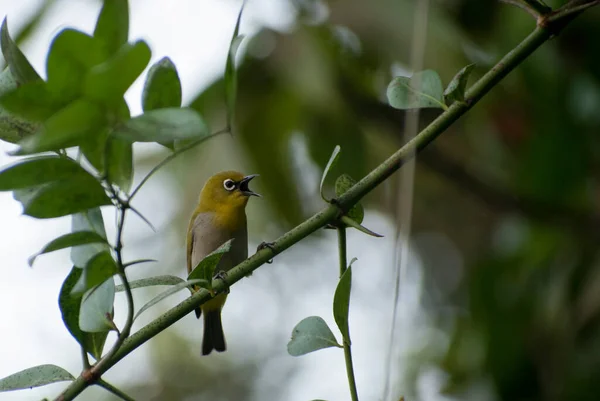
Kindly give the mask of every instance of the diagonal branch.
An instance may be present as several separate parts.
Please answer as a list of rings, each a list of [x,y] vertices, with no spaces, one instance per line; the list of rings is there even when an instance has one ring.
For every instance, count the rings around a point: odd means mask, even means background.
[[[245,277],[272,258],[319,229],[334,221],[342,211],[347,210],[394,173],[405,163],[422,150],[462,116],[498,83],[552,36],[555,32],[538,24],[535,30],[501,60],[487,73],[468,90],[465,102],[456,102],[440,115],[427,127],[339,198],[335,203],[330,205],[273,242],[272,246],[259,251],[229,271],[226,284],[221,280],[216,280],[213,290],[221,293],[228,287]],[[150,339],[190,313],[212,297],[207,290],[200,290],[126,339],[118,350],[101,366],[96,366],[95,373],[100,376],[123,358]],[[67,387],[57,400],[62,401],[72,400],[90,385],[81,375]]]

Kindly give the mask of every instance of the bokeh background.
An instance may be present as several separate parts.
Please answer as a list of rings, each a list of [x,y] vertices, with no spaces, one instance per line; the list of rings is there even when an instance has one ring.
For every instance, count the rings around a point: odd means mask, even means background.
[[[480,103],[417,158],[408,272],[401,285],[394,339],[390,344],[398,244],[397,204],[407,201],[392,179],[365,198],[366,226],[386,236],[380,240],[349,231],[349,257],[356,257],[350,319],[359,394],[363,400],[477,400],[596,400],[600,385],[600,281],[598,243],[600,232],[600,17],[600,7],[584,14],[513,72]],[[272,240],[323,207],[318,192],[319,176],[335,144],[343,146],[336,172],[361,178],[402,145],[405,113],[386,106],[385,89],[394,73],[409,72],[415,1],[248,0],[240,31],[246,35],[239,54],[239,89],[234,137],[220,136],[177,159],[149,182],[134,203],[158,229],[154,233],[135,217],[128,219],[125,240],[125,258],[156,258],[158,263],[132,267],[131,279],[161,274],[184,275],[185,227],[204,180],[216,171],[233,168],[262,175],[252,184],[265,198],[251,200],[248,210],[251,250],[263,240]],[[342,351],[332,348],[298,358],[287,355],[286,346],[293,326],[305,316],[320,315],[334,328],[331,305],[337,280],[336,233],[324,229],[281,255],[234,286],[223,315],[229,352],[200,358],[202,324],[190,315],[134,352],[104,376],[138,400],[349,400]],[[70,230],[69,218],[40,221],[24,216],[9,192],[0,194],[1,279],[0,284],[0,378],[37,364],[54,363],[76,374],[80,371],[79,347],[63,327],[57,302],[60,286],[71,267],[67,251],[41,257],[31,269],[26,259],[50,240]],[[223,0],[130,0],[130,39],[145,38],[153,49],[153,62],[168,55],[177,66],[182,81],[184,102],[201,111],[215,131],[225,126],[222,70],[240,2]],[[430,0],[424,66],[438,71],[446,84],[464,64],[477,63],[473,81],[535,28],[533,20],[524,12],[495,0]],[[9,17],[9,29],[40,74],[45,75],[45,56],[52,37],[64,26],[92,32],[101,1],[0,0],[0,12]],[[136,180],[169,153],[159,146],[135,146]],[[58,395],[65,382],[31,390],[0,394],[2,401],[39,399]],[[137,329],[187,296],[182,292],[155,306],[135,323]],[[133,114],[140,113],[141,78],[126,97]],[[81,400],[113,400],[114,396],[94,387],[81,395]],[[162,289],[135,289],[136,306],[141,306]],[[9,164],[12,144],[0,143],[0,165]],[[103,211],[110,239],[114,234],[113,213],[109,207]],[[116,322],[123,322],[124,299],[117,295]],[[439,112],[427,109],[421,113],[421,125],[431,121]],[[383,393],[389,375],[391,391]],[[546,1],[555,8],[564,1]]]

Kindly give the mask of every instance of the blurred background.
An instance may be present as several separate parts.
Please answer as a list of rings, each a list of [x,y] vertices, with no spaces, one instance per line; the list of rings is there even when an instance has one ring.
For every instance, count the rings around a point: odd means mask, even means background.
[[[398,244],[397,204],[406,201],[393,178],[365,198],[365,226],[386,236],[379,240],[349,230],[349,257],[355,257],[350,321],[358,389],[362,400],[482,400],[596,400],[600,385],[600,275],[599,264],[600,206],[600,10],[600,6],[583,14],[512,73],[479,104],[417,157],[408,271],[400,289],[395,334],[390,345]],[[154,258],[160,262],[132,267],[131,279],[161,274],[184,276],[185,229],[204,180],[217,171],[231,168],[262,175],[252,186],[265,197],[251,200],[248,210],[251,252],[261,241],[272,240],[323,207],[317,188],[321,173],[336,143],[343,149],[335,174],[347,173],[360,179],[402,145],[405,113],[386,105],[385,90],[394,73],[409,73],[415,1],[248,0],[240,30],[246,37],[239,51],[239,85],[234,137],[220,136],[175,160],[150,181],[134,204],[158,229],[154,233],[133,215],[127,222],[124,258]],[[308,315],[320,315],[334,328],[331,306],[338,275],[335,231],[320,230],[234,286],[223,315],[229,352],[200,358],[202,324],[190,314],[110,369],[105,378],[139,400],[349,400],[342,350],[328,349],[294,359],[285,350],[293,325]],[[78,345],[63,326],[57,301],[60,286],[71,267],[67,250],[41,257],[31,270],[26,259],[50,240],[70,230],[69,218],[40,221],[24,216],[10,193],[0,193],[0,243],[2,258],[0,289],[0,378],[37,364],[54,363],[77,375],[81,369]],[[145,38],[153,49],[153,62],[168,55],[178,67],[185,103],[201,111],[215,132],[225,126],[224,89],[220,79],[240,2],[224,0],[130,0],[130,39]],[[439,72],[445,84],[466,64],[477,63],[472,83],[535,28],[533,19],[520,10],[494,0],[430,0],[424,66]],[[45,55],[52,37],[65,26],[92,32],[101,1],[0,1],[1,14],[8,15],[10,31],[41,76],[45,75]],[[159,146],[135,146],[136,180],[169,153]],[[1,400],[30,400],[57,396],[66,382],[35,389],[1,394]],[[185,298],[182,292],[158,304],[136,321],[136,330]],[[126,95],[133,115],[140,113],[141,78]],[[116,397],[93,387],[82,394],[81,400],[112,400]],[[138,308],[163,288],[134,290]],[[15,145],[0,143],[0,166],[14,161],[7,154]],[[110,208],[103,211],[109,238],[114,236],[114,217]],[[124,320],[124,298],[120,293],[115,304],[117,325]],[[426,109],[421,114],[422,127],[440,113]],[[555,8],[565,1],[545,1]],[[390,392],[384,394],[388,374]]]

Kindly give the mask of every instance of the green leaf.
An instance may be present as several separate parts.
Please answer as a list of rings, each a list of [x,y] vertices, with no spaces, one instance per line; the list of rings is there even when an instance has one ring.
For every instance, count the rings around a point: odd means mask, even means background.
[[[4,107],[0,107],[0,139],[12,143],[17,143],[24,138],[34,133],[39,128],[39,124],[20,117],[4,109]],[[5,68],[4,70],[0,75],[0,97],[6,95],[10,92],[14,91],[17,87],[17,83],[9,68]]]
[[[9,35],[7,23],[7,17],[5,17],[2,24],[0,36],[0,43],[3,55],[17,83],[22,84],[29,82],[41,80],[41,78]]]
[[[41,365],[26,369],[1,379],[0,380],[0,392],[16,390],[37,387],[57,382],[66,381],[71,381],[75,379],[69,372],[58,366],[46,364],[47,365]]]
[[[325,168],[321,178],[320,187],[320,192],[321,196],[324,201],[329,202],[329,200],[325,197],[324,192],[324,183],[330,171],[337,163],[341,149],[340,145],[336,145]]]
[[[133,152],[132,143],[119,138],[109,138],[107,145],[107,159],[109,163],[108,168],[108,181],[118,185],[120,189],[127,193],[131,187],[133,179]]]
[[[106,239],[94,231],[79,231],[66,234],[54,239],[43,247],[40,251],[29,258],[29,265],[32,266],[36,258],[42,254],[49,253],[54,251],[86,244],[95,243],[102,243],[106,244]]]
[[[108,332],[96,333],[87,333],[82,331],[79,327],[79,319],[82,296],[75,296],[71,294],[73,288],[83,274],[83,269],[74,266],[71,271],[63,283],[59,297],[59,305],[61,312],[62,318],[66,328],[79,344],[97,360],[100,359],[107,336]]]
[[[131,141],[144,142],[167,142],[175,140],[194,139],[210,135],[204,121],[197,112],[189,108],[164,108],[150,111],[127,121],[117,127],[113,133],[114,135]]]
[[[339,197],[349,190],[356,182],[353,178],[346,174],[343,174],[336,179],[335,186],[335,191],[336,197]],[[350,218],[355,221],[359,224],[363,222],[364,216],[364,210],[362,204],[357,203],[345,214]]]
[[[388,87],[387,92],[388,101],[392,107],[399,109],[430,108],[437,108],[448,109],[444,103],[442,82],[437,72],[429,69],[424,71],[415,73],[412,77],[397,77],[392,80]]]
[[[167,275],[163,275],[137,280],[132,281],[129,283],[131,289],[140,288],[151,286],[176,285],[181,283],[185,283],[186,281],[177,276]],[[118,292],[124,291],[124,285],[117,285],[115,291]]]
[[[105,193],[100,183],[89,175],[77,175],[72,177],[68,180],[51,182],[37,187],[19,190],[14,191],[14,198],[22,203],[23,207],[23,213],[32,217],[41,218],[50,218],[59,217],[79,212],[99,206],[111,204],[110,200]]]
[[[95,103],[85,99],[78,99],[69,104],[49,118],[35,134],[26,138],[20,142],[20,149],[13,154],[20,155],[62,149],[77,145],[82,142],[82,136],[91,131],[95,131],[101,128],[106,122],[102,107]]]
[[[54,181],[69,180],[71,178],[89,174],[71,159],[54,156],[39,156],[26,159],[22,159],[5,167],[0,170],[0,191],[4,191],[27,188],[49,183]]]
[[[292,332],[292,336],[290,341],[287,346],[288,353],[293,356],[299,356],[321,349],[331,347],[343,347],[337,341],[335,337],[325,321],[321,317],[315,316],[311,316],[304,319],[296,325]]]
[[[188,276],[188,281],[197,279],[201,279],[205,281],[209,284],[209,288],[213,288],[211,286],[214,273],[216,267],[219,263],[224,254],[230,251],[231,246],[233,239],[226,242],[214,251],[208,255],[197,264]]]
[[[206,280],[200,279],[194,279],[186,282],[182,282],[172,286],[152,299],[147,303],[140,308],[134,317],[134,321],[142,313],[157,303],[171,295],[183,289],[191,286],[197,284],[204,283],[208,284]]]
[[[1,95],[0,102],[3,108],[15,115],[33,122],[44,122],[66,105],[58,99],[53,93],[49,91],[46,81],[34,81],[19,86],[19,87]]]
[[[352,275],[352,271],[351,269],[352,265],[357,259],[353,258],[343,275],[338,283],[334,296],[333,309],[334,318],[343,337],[343,341],[350,344],[350,337],[348,320]]]
[[[87,332],[92,332],[96,333],[109,331],[115,328],[112,318],[113,318],[115,289],[114,279],[110,278],[98,286],[87,291],[82,298],[81,308],[79,316],[79,326],[82,331]]]
[[[131,44],[124,44],[113,57],[105,62],[93,67],[86,76],[84,82],[84,95],[90,98],[108,105],[117,103],[123,96],[127,90],[141,74],[149,63],[151,56],[151,52],[148,45],[145,41],[141,40]]]
[[[142,94],[142,105],[144,112],[162,108],[180,107],[182,100],[182,90],[180,81],[176,67],[168,57],[164,57],[153,65],[149,71],[144,86]]]
[[[95,208],[72,215],[72,232],[85,231],[93,231],[100,235],[101,237],[106,239],[106,233],[104,224],[102,214],[99,208]],[[84,268],[93,257],[99,253],[110,249],[107,243],[93,243],[76,247],[71,249],[71,260],[76,267]]]
[[[72,290],[72,294],[81,294],[90,289],[104,282],[108,279],[117,274],[118,270],[117,266],[109,251],[104,251],[95,255],[89,260],[84,269],[83,274]]]
[[[453,78],[449,84],[444,92],[444,98],[446,103],[450,104],[455,101],[463,102],[465,94],[467,82],[470,75],[476,64],[469,64],[460,70]]]
[[[103,5],[96,24],[94,32],[94,37],[102,41],[109,54],[114,54],[121,46],[127,42],[129,27],[129,8],[127,0],[104,0]]]
[[[245,0],[244,0],[240,9],[232,37],[229,48],[226,62],[226,66],[224,76],[225,93],[227,112],[227,123],[228,127],[232,127],[232,122],[233,122],[236,98],[237,86],[237,74],[235,68],[235,57],[243,36],[239,36],[239,28],[242,14],[245,4]]]
[[[103,62],[108,58],[109,54],[103,42],[84,33],[73,29],[64,29],[56,36],[51,45],[47,61],[47,78],[49,89],[55,94],[68,103],[82,94],[82,87],[83,81],[88,71],[93,67]]]

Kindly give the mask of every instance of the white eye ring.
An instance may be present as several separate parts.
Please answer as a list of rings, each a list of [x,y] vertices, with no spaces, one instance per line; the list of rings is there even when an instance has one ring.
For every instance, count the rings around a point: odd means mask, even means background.
[[[230,179],[226,179],[223,183],[224,188],[228,191],[231,191],[235,189],[236,185],[234,181]]]

